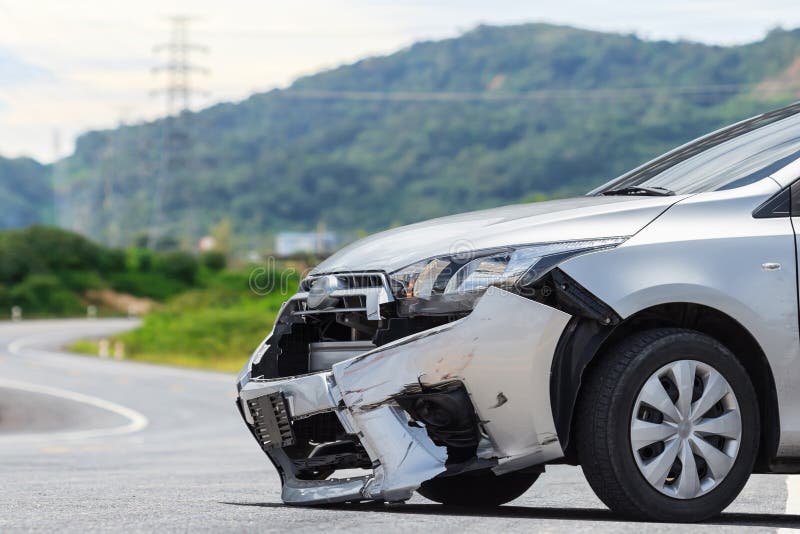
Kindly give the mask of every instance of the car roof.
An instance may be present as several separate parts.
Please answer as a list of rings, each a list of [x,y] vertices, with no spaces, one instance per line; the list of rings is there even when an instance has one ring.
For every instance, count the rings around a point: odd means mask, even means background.
[[[782,187],[786,187],[796,181],[800,176],[800,159],[798,159],[778,171],[770,176],[773,179]]]

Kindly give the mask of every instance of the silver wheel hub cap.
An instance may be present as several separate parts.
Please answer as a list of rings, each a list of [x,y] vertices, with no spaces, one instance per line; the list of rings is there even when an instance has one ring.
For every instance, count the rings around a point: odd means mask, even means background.
[[[720,484],[732,468],[738,454],[742,428],[739,406],[732,389],[725,378],[709,364],[693,360],[679,360],[664,366],[647,379],[638,394],[631,417],[630,434],[631,451],[642,476],[658,491],[673,498],[690,499],[704,495]]]

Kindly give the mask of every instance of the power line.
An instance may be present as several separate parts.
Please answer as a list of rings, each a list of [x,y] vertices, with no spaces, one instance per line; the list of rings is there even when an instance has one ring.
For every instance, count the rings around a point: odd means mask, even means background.
[[[800,90],[800,83],[763,82],[758,84],[723,84],[688,86],[670,86],[582,89],[548,89],[516,92],[494,91],[471,92],[449,91],[369,91],[347,90],[312,90],[290,89],[282,90],[274,93],[285,98],[319,100],[351,100],[407,102],[510,102],[541,101],[557,99],[579,99],[614,100],[658,96],[700,96],[731,95],[753,91],[763,94],[775,94]]]

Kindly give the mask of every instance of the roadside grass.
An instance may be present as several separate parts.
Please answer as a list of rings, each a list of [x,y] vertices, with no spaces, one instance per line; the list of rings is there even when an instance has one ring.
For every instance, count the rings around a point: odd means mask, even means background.
[[[250,273],[226,271],[212,275],[202,282],[203,288],[190,290],[168,300],[163,307],[144,316],[142,326],[135,330],[109,338],[111,346],[118,341],[124,344],[126,359],[146,362],[235,372],[239,370],[252,352],[269,331],[282,303],[287,296],[277,291],[261,296],[251,291],[248,282]],[[82,340],[70,345],[71,351],[98,356],[99,340]]]
[[[84,339],[74,342],[68,347],[70,351],[78,353],[87,354],[97,356],[99,352],[99,341],[95,340]]]

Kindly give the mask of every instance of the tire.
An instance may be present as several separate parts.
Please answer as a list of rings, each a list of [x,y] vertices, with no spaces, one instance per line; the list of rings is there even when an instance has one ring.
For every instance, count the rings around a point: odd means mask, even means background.
[[[753,468],[760,435],[757,397],[745,369],[728,349],[711,337],[694,331],[681,329],[654,329],[635,334],[606,352],[591,370],[579,400],[575,431],[578,460],[590,485],[600,499],[613,511],[633,519],[676,522],[700,521],[718,514],[734,500],[746,483]],[[674,436],[642,446],[654,438],[653,424],[662,432],[669,433],[675,420]],[[665,400],[656,385],[660,385],[673,405],[661,403],[663,410],[655,409],[647,401]],[[722,398],[706,412],[704,408],[720,394]],[[711,428],[725,435],[706,433]],[[676,384],[690,384],[683,389]],[[740,422],[738,434],[735,423]],[[669,469],[663,477],[665,465]]]
[[[514,472],[501,475],[496,475],[490,471],[477,471],[454,476],[432,479],[423,483],[417,490],[425,498],[448,506],[492,507],[501,505],[516,499],[527,491],[538,478],[539,473],[521,472]]]

